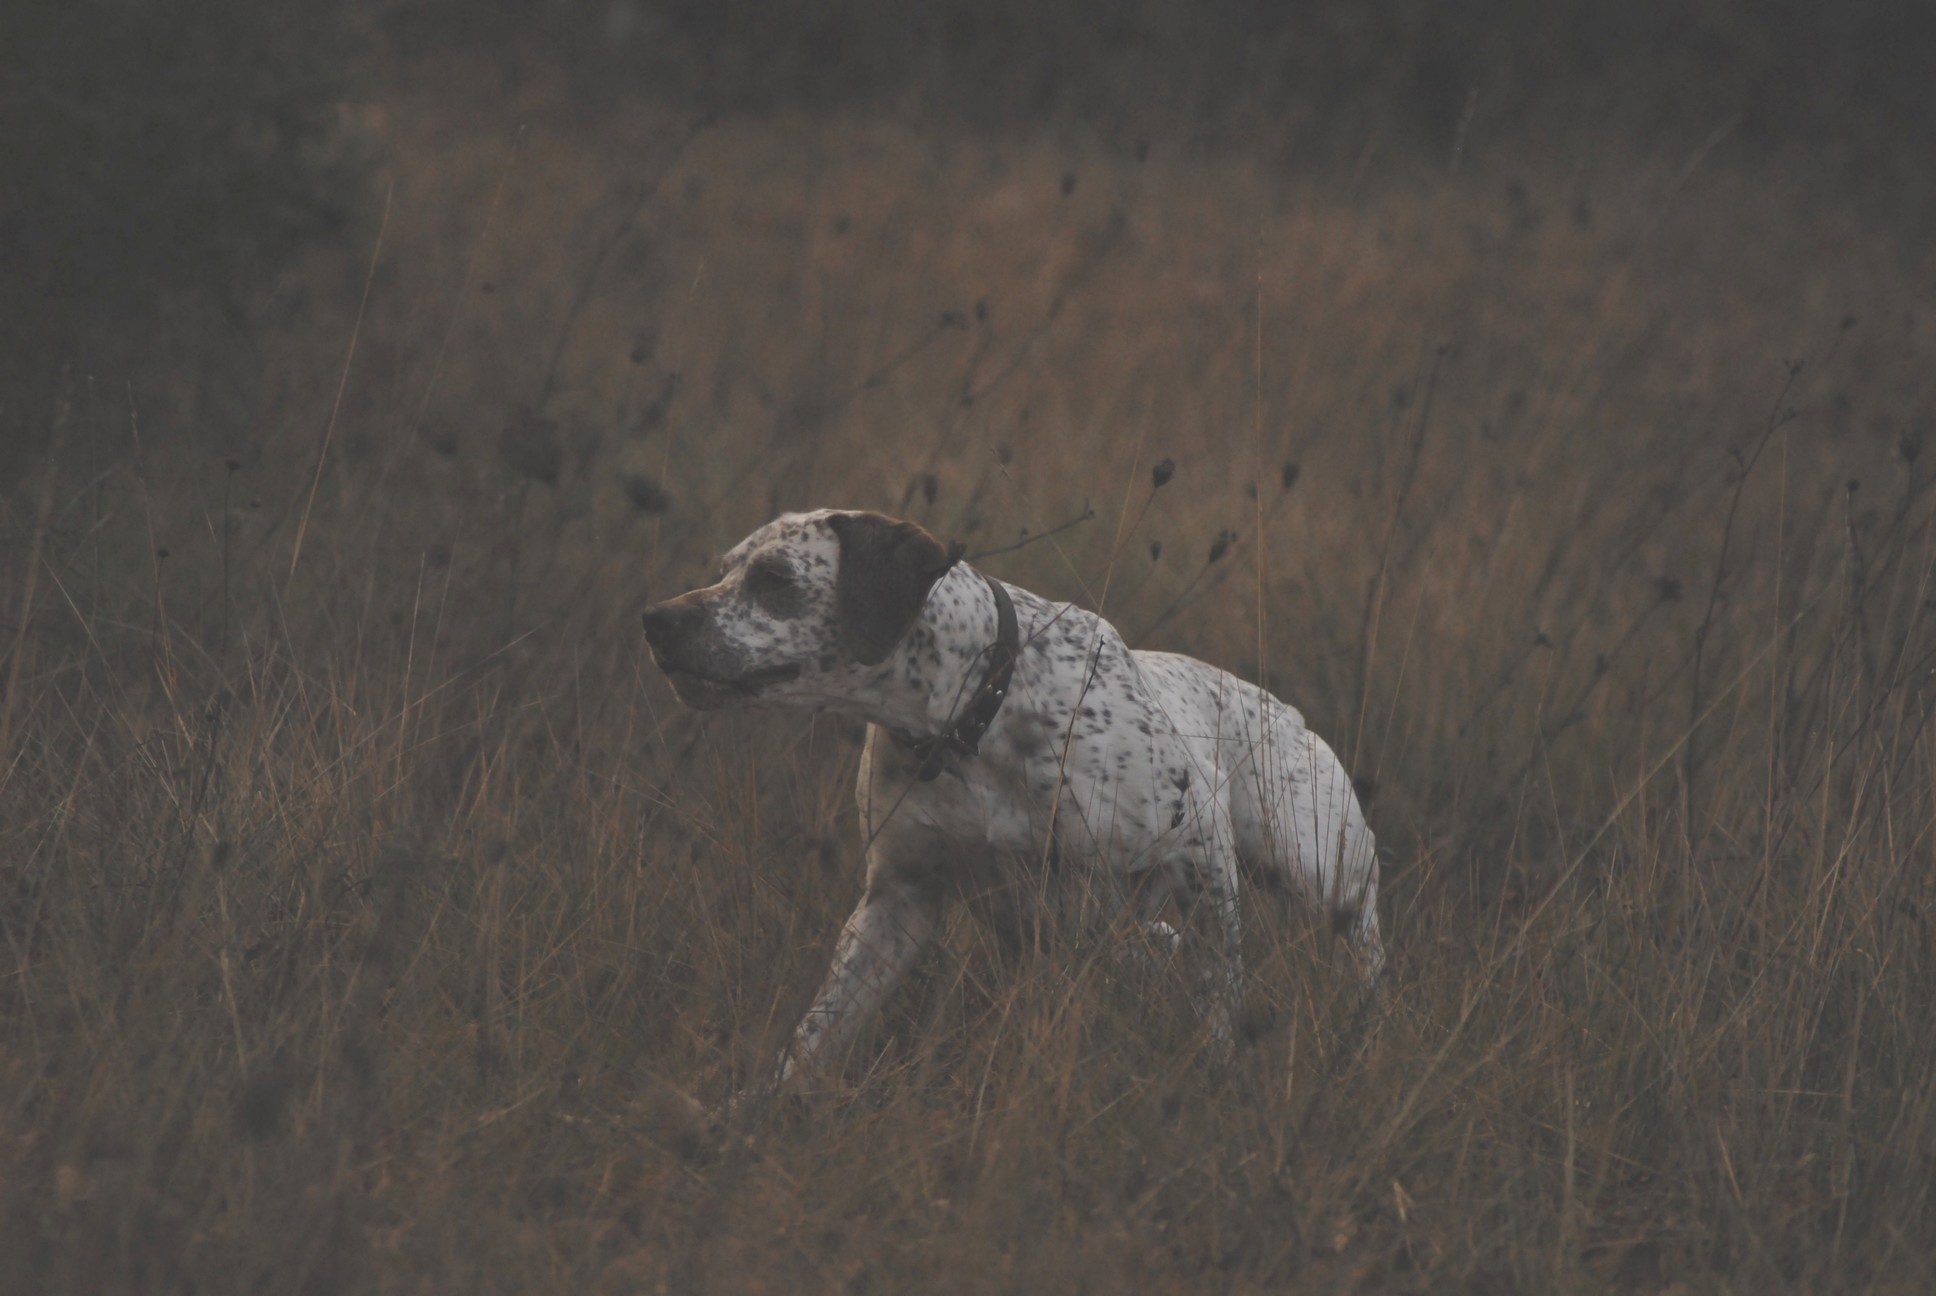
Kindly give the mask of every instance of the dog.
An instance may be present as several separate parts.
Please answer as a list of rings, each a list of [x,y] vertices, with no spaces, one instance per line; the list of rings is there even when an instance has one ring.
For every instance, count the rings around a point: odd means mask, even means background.
[[[648,648],[682,703],[702,709],[750,706],[841,712],[868,723],[856,792],[866,851],[865,892],[839,937],[830,973],[775,1069],[774,1084],[797,1090],[839,1056],[936,934],[950,899],[994,892],[1040,904],[1029,878],[1050,861],[1108,883],[1153,943],[1174,952],[1183,939],[1164,913],[1206,930],[1216,982],[1200,1005],[1225,1050],[1242,993],[1240,881],[1282,882],[1343,934],[1365,986],[1378,987],[1385,960],[1376,909],[1379,868],[1373,837],[1343,765],[1294,709],[1258,687],[1189,656],[1129,648],[1106,619],[987,577],[918,525],[870,512],[822,510],[784,515],[756,530],[727,553],[719,582],[650,606],[642,615]]]

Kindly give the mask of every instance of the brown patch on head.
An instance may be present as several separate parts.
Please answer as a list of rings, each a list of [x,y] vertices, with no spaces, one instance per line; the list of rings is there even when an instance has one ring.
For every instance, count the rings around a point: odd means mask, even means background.
[[[744,587],[749,597],[771,616],[783,621],[795,620],[807,610],[808,598],[806,590],[800,585],[787,561],[777,554],[767,553],[754,558],[745,568]]]
[[[959,548],[951,551],[918,525],[872,513],[834,513],[826,519],[840,544],[841,553],[836,588],[836,605],[841,645],[858,663],[872,666],[884,660],[916,621],[932,586],[959,558]]]

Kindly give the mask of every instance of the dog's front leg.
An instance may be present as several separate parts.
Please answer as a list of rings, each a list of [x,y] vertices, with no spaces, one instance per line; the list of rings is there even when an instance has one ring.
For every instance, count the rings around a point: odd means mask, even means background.
[[[842,930],[830,973],[815,1002],[803,1018],[780,1065],[777,1081],[781,1088],[800,1088],[830,1057],[837,1058],[895,985],[900,981],[940,924],[941,904],[938,895],[896,877],[870,879],[868,891]]]

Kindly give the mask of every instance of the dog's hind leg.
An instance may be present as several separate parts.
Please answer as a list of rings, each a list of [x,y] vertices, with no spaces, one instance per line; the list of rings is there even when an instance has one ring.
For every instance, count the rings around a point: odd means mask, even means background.
[[[1376,997],[1382,999],[1386,992],[1384,971],[1386,958],[1379,927],[1374,893],[1362,899],[1356,913],[1340,914],[1340,928],[1363,986]]]
[[[1238,904],[1239,882],[1235,857],[1228,844],[1228,828],[1220,812],[1205,814],[1206,829],[1185,844],[1182,873],[1186,918],[1208,939],[1198,947],[1199,985],[1192,995],[1216,1051],[1226,1058],[1233,1052],[1235,1023],[1241,1019],[1244,1000],[1242,922]]]

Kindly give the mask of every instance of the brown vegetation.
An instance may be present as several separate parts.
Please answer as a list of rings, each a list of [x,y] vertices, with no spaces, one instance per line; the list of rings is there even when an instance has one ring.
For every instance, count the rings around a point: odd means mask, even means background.
[[[1114,136],[1071,112],[1027,128],[831,105],[710,116],[641,94],[585,103],[554,62],[418,52],[384,65],[357,125],[387,156],[355,250],[316,248],[283,278],[246,343],[212,323],[193,337],[247,351],[254,388],[224,406],[182,382],[68,384],[38,469],[6,493],[1,701],[0,1280],[13,1290],[1101,1291],[1922,1290],[1936,1265],[1936,881],[1931,407],[1936,345],[1926,246],[1832,188],[1807,145],[1734,147],[1727,117],[1668,147],[1580,116],[1419,138],[1369,128],[1343,157],[1295,167],[1295,117],[1260,116],[1275,145]],[[1361,1037],[1329,933],[1252,897],[1249,1039],[1228,1071],[1205,1056],[1175,988],[1128,979],[1079,934],[1017,961],[963,918],[849,1063],[840,1093],[744,1109],[713,1139],[683,1117],[679,1094],[722,1099],[773,1056],[860,885],[850,794],[858,735],[845,721],[684,713],[641,653],[637,609],[702,577],[722,546],[782,507],[881,507],[986,551],[1094,517],[982,563],[995,574],[1105,611],[1134,642],[1204,655],[1294,700],[1357,773],[1383,846],[1395,1010]]]

